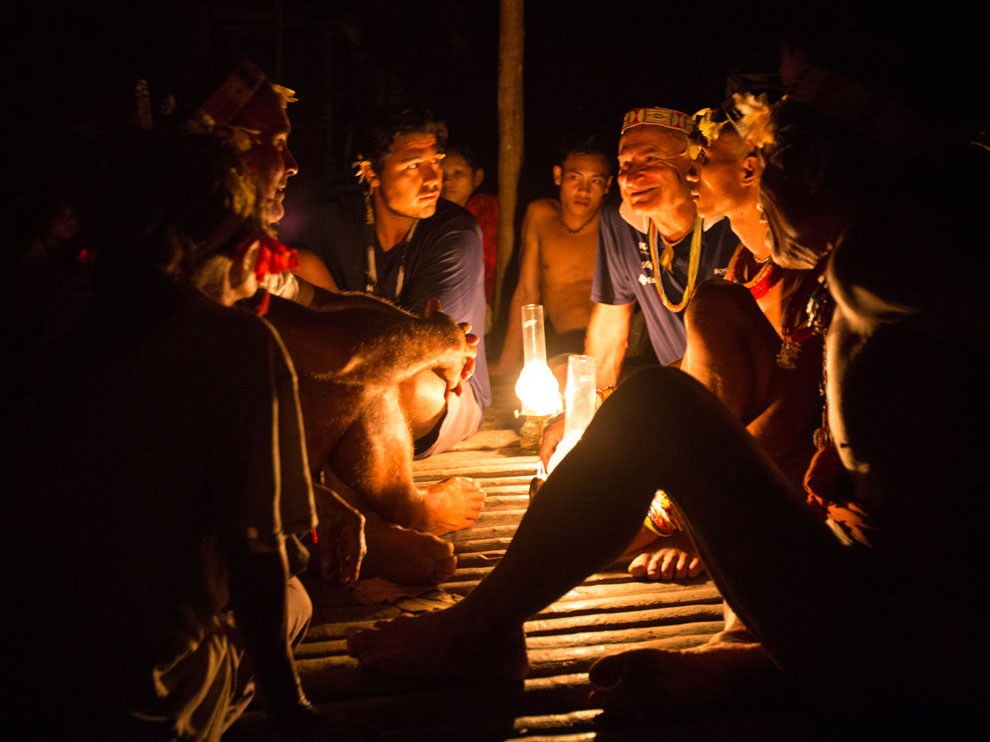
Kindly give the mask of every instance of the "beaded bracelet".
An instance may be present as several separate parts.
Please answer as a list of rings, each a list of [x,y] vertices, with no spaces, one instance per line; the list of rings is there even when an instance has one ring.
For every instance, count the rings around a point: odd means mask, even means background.
[[[614,384],[596,389],[597,400],[598,408],[613,393],[616,387]]]
[[[669,537],[681,529],[678,516],[672,502],[663,490],[657,490],[649,509],[644,525],[658,536]]]

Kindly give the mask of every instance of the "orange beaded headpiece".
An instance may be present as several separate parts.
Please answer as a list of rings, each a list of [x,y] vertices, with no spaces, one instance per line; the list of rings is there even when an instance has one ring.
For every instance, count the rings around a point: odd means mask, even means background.
[[[693,117],[681,112],[670,109],[657,107],[635,108],[627,112],[624,116],[620,135],[624,135],[631,128],[642,125],[654,125],[661,126],[689,134],[694,131],[695,123]]]

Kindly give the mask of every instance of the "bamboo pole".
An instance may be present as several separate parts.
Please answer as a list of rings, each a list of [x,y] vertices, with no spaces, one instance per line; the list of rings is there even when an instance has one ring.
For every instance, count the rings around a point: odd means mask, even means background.
[[[523,61],[524,39],[524,0],[501,0],[500,22],[498,103],[499,115],[499,228],[497,246],[494,309],[497,314],[502,304],[503,283],[504,275],[514,247],[514,219],[516,210],[518,181],[522,163],[523,143]]]

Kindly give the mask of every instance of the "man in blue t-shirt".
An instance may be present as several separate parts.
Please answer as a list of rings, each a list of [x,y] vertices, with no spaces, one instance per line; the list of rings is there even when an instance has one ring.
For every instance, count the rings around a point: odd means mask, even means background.
[[[682,313],[698,284],[721,272],[739,243],[725,221],[705,223],[697,216],[685,175],[691,164],[688,154],[688,135],[695,125],[687,114],[663,108],[639,108],[625,114],[619,148],[617,180],[622,198],[621,206],[610,205],[603,209],[599,225],[599,241],[592,295],[595,305],[588,331],[586,352],[598,360],[598,387],[603,390],[615,386],[625,353],[635,301],[641,308],[652,345],[660,362],[665,365],[681,359],[687,342]]]
[[[413,314],[424,315],[429,300],[439,300],[441,311],[459,323],[472,325],[478,337],[477,356],[466,359],[468,376],[460,396],[450,395],[440,377],[427,370],[403,386],[402,402],[420,457],[443,451],[478,430],[491,397],[483,340],[485,312],[483,249],[480,228],[470,212],[439,197],[443,174],[439,164],[446,145],[447,127],[423,109],[383,110],[366,130],[359,160],[359,176],[367,189],[365,197],[349,197],[323,207],[315,214],[308,245],[318,259],[317,271],[326,266],[322,276],[310,274],[304,261],[299,274],[317,283],[344,292],[361,292],[379,297]]]
[[[359,174],[367,192],[315,209],[296,273],[306,282],[330,290],[315,294],[320,313],[355,309],[365,313],[354,320],[370,327],[380,320],[386,328],[375,342],[396,351],[388,362],[397,368],[396,383],[380,389],[354,384],[345,405],[319,396],[336,393],[322,387],[311,406],[303,393],[308,437],[320,442],[335,488],[345,493],[369,519],[365,530],[369,541],[366,566],[379,545],[374,572],[409,583],[396,568],[414,567],[420,583],[445,580],[454,566],[448,542],[423,542],[416,555],[395,547],[410,542],[410,532],[392,532],[374,542],[379,520],[437,535],[472,526],[483,508],[484,495],[476,481],[458,476],[419,489],[413,479],[411,465],[414,452],[420,457],[443,451],[477,431],[491,398],[482,335],[485,317],[483,251],[480,227],[469,212],[440,198],[442,160],[447,134],[446,126],[426,111],[410,109],[379,112],[374,122],[362,131],[366,138],[358,157]],[[441,311],[460,327],[463,346],[437,359],[428,351],[442,346],[422,334],[406,338],[399,323],[388,329],[392,314],[406,322],[410,314],[435,320]],[[313,350],[303,337],[298,364],[305,377],[304,353]],[[406,363],[400,352],[403,348],[416,351]],[[303,391],[318,386],[306,375]],[[328,411],[342,406],[345,413],[333,417]],[[304,322],[288,317],[284,320],[290,327]],[[284,313],[290,308],[273,303],[274,309]]]

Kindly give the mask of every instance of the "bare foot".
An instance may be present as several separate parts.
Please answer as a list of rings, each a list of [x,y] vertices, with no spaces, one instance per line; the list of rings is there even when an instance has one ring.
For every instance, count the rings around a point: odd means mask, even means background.
[[[687,650],[640,649],[600,659],[589,671],[589,679],[595,687],[591,694],[591,702],[602,707],[607,714],[622,717],[663,714],[680,718],[728,712],[740,708],[749,708],[781,695],[783,677],[759,643],[711,642],[700,647]]]
[[[453,544],[434,536],[383,521],[376,516],[369,515],[365,530],[368,547],[361,576],[384,578],[403,585],[428,585],[437,584],[449,578],[456,570],[456,558],[453,553]]]
[[[425,678],[457,679],[484,682],[520,681],[526,677],[529,667],[522,628],[506,637],[492,637],[464,620],[459,605],[447,610],[410,617],[401,617],[391,622],[380,622],[375,629],[358,632],[348,637],[348,651],[363,667],[397,676]]]
[[[357,580],[366,553],[365,530],[365,517],[333,491],[322,485],[314,483],[314,492],[319,524],[317,528],[317,540],[311,550],[313,558],[313,568],[323,580],[337,580],[342,584],[348,584]]]
[[[454,477],[431,485],[421,490],[428,513],[428,518],[431,525],[426,530],[437,535],[441,535],[473,526],[482,511],[485,498],[485,494],[474,480],[463,477]]]
[[[685,533],[679,532],[668,537],[658,538],[651,546],[635,557],[628,567],[628,572],[635,577],[645,577],[655,580],[666,580],[683,579],[697,576],[703,569],[703,565],[693,544]]]

